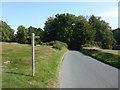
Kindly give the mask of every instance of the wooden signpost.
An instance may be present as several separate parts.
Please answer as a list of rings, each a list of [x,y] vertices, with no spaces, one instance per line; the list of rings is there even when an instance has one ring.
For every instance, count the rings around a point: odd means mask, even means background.
[[[32,42],[32,76],[35,76],[35,46],[34,48],[35,44],[35,38],[39,38],[39,36],[35,36],[34,32],[33,34],[32,32],[31,42],[32,40],[31,44]]]
[[[32,76],[36,75],[35,74],[35,53],[34,46],[35,40],[34,39],[35,35],[36,34],[32,33]]]

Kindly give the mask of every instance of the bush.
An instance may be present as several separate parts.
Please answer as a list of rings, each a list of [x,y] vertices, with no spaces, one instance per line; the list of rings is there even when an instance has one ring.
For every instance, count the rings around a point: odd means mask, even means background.
[[[59,41],[53,41],[55,42],[52,41],[51,45],[53,42],[53,48],[60,50],[64,47],[67,48],[68,47],[67,44]]]
[[[44,45],[48,46],[50,44],[47,42],[40,42],[40,45]]]
[[[48,42],[40,42],[40,45],[45,45],[49,46],[49,45],[56,49],[61,50],[63,47],[68,48],[67,44],[59,41],[52,41]]]
[[[55,42],[56,41],[51,41],[50,40],[49,45],[53,46],[53,45]]]

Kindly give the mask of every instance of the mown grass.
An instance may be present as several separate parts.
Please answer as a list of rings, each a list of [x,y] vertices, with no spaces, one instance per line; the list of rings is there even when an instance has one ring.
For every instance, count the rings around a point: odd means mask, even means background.
[[[82,52],[82,53],[92,57],[102,62],[112,66],[116,68],[120,69],[120,59],[119,50],[108,50],[104,49],[106,50],[102,49],[97,49],[93,48],[95,49],[91,48],[93,49],[83,49],[79,51]]]
[[[2,87],[5,88],[51,88],[56,87],[57,83],[58,75],[58,69],[61,59],[61,58],[67,50],[68,49],[63,48],[62,50],[56,50],[49,46],[41,46],[39,45],[35,47],[35,64],[36,64],[35,68],[36,70],[35,75],[36,76],[32,77],[32,74],[31,69],[32,71],[31,64],[32,66],[31,59],[31,46],[29,45],[13,43],[7,43],[3,42],[2,45]]]
[[[120,50],[116,50],[108,49],[103,49],[99,47],[84,47],[84,49],[90,49],[88,50],[92,49],[90,50],[94,49],[102,52],[113,54],[118,55],[120,55]]]

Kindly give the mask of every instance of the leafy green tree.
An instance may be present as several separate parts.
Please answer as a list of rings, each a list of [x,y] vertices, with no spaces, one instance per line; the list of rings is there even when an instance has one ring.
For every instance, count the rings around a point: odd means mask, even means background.
[[[82,47],[85,43],[88,43],[94,40],[95,29],[94,31],[88,22],[85,17],[81,16],[76,17],[76,16],[72,14],[67,13],[65,14],[58,14],[54,17],[56,18],[52,17],[48,18],[48,19],[45,24],[44,30],[45,30],[44,32],[45,40],[48,41],[58,40],[63,42],[67,43],[69,48],[72,49],[78,49]]]
[[[72,45],[74,48],[75,49],[79,50],[81,48],[86,44],[91,42],[94,41],[95,31],[90,25],[86,19],[86,18],[82,16],[78,16],[77,19],[79,21],[76,22],[73,34],[73,38]]]
[[[44,41],[48,41],[47,42],[56,40],[56,36],[57,32],[56,28],[57,26],[56,27],[57,23],[56,21],[55,23],[55,18],[53,17],[52,17],[48,18],[49,19],[45,22],[44,33]]]
[[[71,41],[73,30],[73,28],[75,21],[76,18],[75,15],[70,14],[66,13],[68,14],[58,14],[54,17],[56,18],[52,17],[48,18],[48,19],[45,24],[44,31],[45,29],[44,34],[45,41],[48,41],[57,40],[67,43],[69,45]]]
[[[89,22],[92,27],[96,30],[95,38],[95,42],[98,42],[96,43],[101,44],[99,45],[103,48],[112,48],[113,43],[114,45],[115,40],[113,36],[113,34],[111,28],[108,23],[103,20],[102,21],[100,17],[96,17],[93,15],[89,18]]]
[[[68,44],[68,46],[70,46],[73,36],[73,32],[75,25],[76,20],[76,16],[72,14],[66,13],[68,14],[59,14],[61,15],[57,14],[56,16],[56,20],[55,18],[56,22],[60,22],[58,23],[57,24],[57,35],[56,33],[57,40],[59,40]]]
[[[35,35],[40,37],[38,38],[36,38],[37,43],[41,43],[43,40],[43,36],[44,32],[41,28],[37,28],[35,32]]]
[[[27,36],[30,38],[27,38],[28,44],[31,44],[31,37],[32,33],[35,33],[35,31],[37,28],[31,26],[26,29],[27,31]]]
[[[16,37],[18,43],[19,43],[23,44],[28,43],[27,40],[27,32],[26,28],[22,25],[20,25],[19,27],[18,25],[17,31],[18,29]]]
[[[6,22],[2,21],[0,21],[0,31],[2,35],[2,37],[0,37],[1,41],[8,42],[16,41],[15,40],[14,31]]]
[[[118,28],[112,31],[115,39],[116,41],[116,45],[120,45],[120,28]]]
[[[32,33],[35,33],[35,30],[38,29],[32,26],[31,26],[27,28],[27,32],[28,36],[31,36]]]
[[[40,28],[36,28],[31,26],[27,28],[27,35],[30,36],[31,36],[32,33],[35,33],[35,36],[39,36],[39,38],[36,38],[35,42],[38,43],[40,43],[42,41],[43,37],[43,30]],[[27,39],[29,44],[31,43],[31,38],[29,38]]]

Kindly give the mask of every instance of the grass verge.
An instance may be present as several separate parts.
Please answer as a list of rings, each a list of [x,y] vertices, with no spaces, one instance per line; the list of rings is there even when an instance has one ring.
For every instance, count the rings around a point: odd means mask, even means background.
[[[102,62],[117,68],[120,69],[120,55],[118,54],[117,53],[116,55],[116,51],[112,50],[110,50],[111,52],[108,52],[105,50],[91,49],[83,49],[79,51],[86,55],[90,56]],[[108,50],[108,51],[109,51],[109,50]],[[114,53],[114,52],[115,52],[115,53]]]
[[[49,46],[36,46],[35,49],[35,60],[36,68],[35,77],[32,77],[31,68],[32,63],[31,62],[31,46],[29,45],[13,43],[7,43],[3,42],[2,45],[2,88],[52,88],[56,87],[58,74],[58,70],[59,64],[61,60],[61,58],[67,50],[68,49],[64,48],[61,50],[56,50]]]

